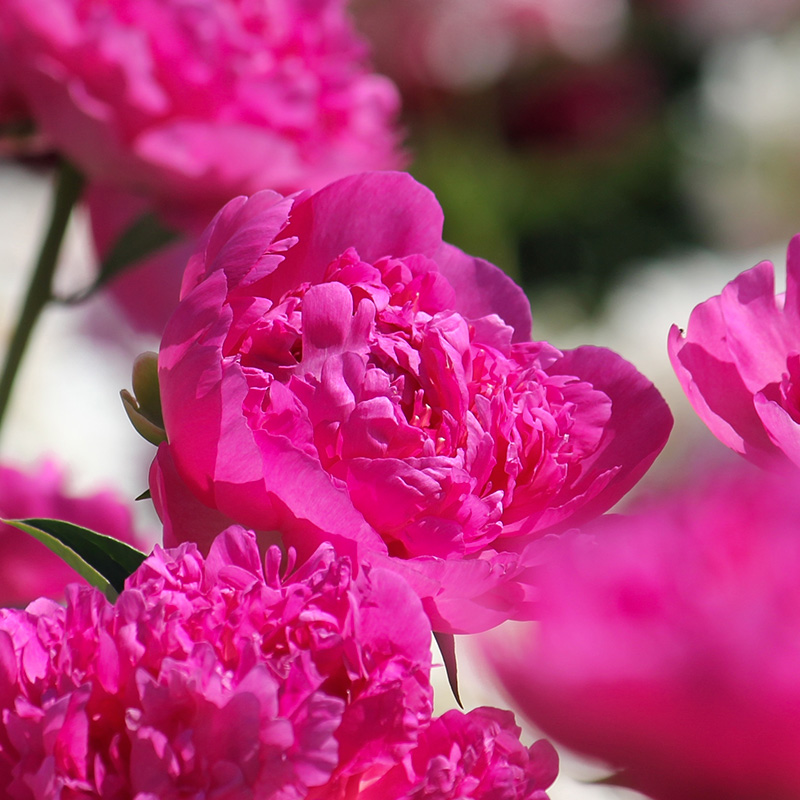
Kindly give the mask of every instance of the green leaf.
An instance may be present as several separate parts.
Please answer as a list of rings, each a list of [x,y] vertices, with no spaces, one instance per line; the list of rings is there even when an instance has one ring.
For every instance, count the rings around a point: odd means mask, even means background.
[[[92,585],[100,589],[113,602],[124,587],[125,579],[135,571],[146,558],[146,554],[116,539],[62,520],[32,518],[6,520],[2,521],[38,539],[74,569]]]
[[[100,265],[100,272],[93,289],[103,285],[127,267],[171,243],[179,237],[178,233],[164,226],[153,213],[149,212],[137,218],[119,237]]]

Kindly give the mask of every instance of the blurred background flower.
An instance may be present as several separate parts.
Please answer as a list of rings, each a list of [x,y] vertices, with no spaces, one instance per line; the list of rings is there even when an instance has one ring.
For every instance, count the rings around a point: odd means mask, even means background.
[[[92,183],[88,199],[99,256],[107,257],[117,239],[145,212],[156,212],[159,222],[188,237],[198,235],[221,205],[234,196],[268,188],[289,192],[320,187],[339,177],[364,170],[396,168],[405,162],[396,121],[400,97],[391,81],[370,71],[366,44],[354,29],[343,0],[255,3],[238,0],[145,2],[122,0],[106,3],[51,0],[41,5],[5,0],[0,35],[5,54],[0,60],[0,102],[8,95],[8,115],[15,121],[19,104],[50,147],[75,165]],[[176,251],[151,271],[150,296],[169,290],[176,301],[183,250]],[[136,287],[124,284],[116,287],[133,319],[145,304]],[[164,314],[151,324],[158,333],[166,319]],[[142,312],[152,319],[152,304]]]
[[[800,552],[796,521],[800,512],[797,475],[787,478],[742,467],[728,474],[697,469],[683,487],[652,501],[632,516],[610,516],[554,546],[555,559],[542,571],[542,620],[536,628],[503,643],[491,642],[486,651],[515,708],[564,745],[607,762],[613,783],[633,787],[658,800],[767,797],[786,800],[799,796],[800,696],[800,593],[797,580]]]

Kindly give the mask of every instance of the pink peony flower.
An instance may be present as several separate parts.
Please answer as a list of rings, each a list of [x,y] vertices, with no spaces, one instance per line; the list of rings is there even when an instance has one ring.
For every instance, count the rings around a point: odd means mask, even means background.
[[[183,298],[165,333],[158,363],[168,443],[161,446],[151,474],[151,489],[165,526],[165,542],[197,540],[204,550],[214,533],[233,519],[259,531],[279,530],[285,542],[306,554],[326,540],[403,573],[417,588],[437,631],[476,631],[532,611],[527,569],[539,561],[537,539],[608,509],[642,476],[666,441],[672,418],[658,392],[631,365],[609,350],[587,347],[563,353],[545,342],[531,342],[529,303],[520,289],[497,268],[441,242],[442,213],[432,194],[404,173],[372,173],[343,179],[312,195],[284,198],[270,191],[232,201],[216,217],[184,275]]]
[[[298,800],[332,779],[381,765],[389,767],[412,747],[430,715],[430,626],[417,598],[397,576],[383,570],[363,570],[354,578],[349,562],[325,546],[293,574],[281,579],[278,548],[269,550],[263,571],[253,534],[234,527],[215,540],[205,561],[191,543],[167,552],[157,549],[130,579],[114,606],[93,588],[70,586],[65,609],[40,599],[23,611],[0,610],[0,784],[3,796],[17,800],[48,800],[53,797],[152,798],[208,798]]]
[[[558,771],[558,756],[547,740],[540,740],[527,748],[520,743],[520,731],[511,712],[482,706],[466,714],[456,710],[449,711],[431,723],[421,736],[416,748],[377,781],[359,793],[358,800],[416,800],[421,797],[436,800],[456,800],[467,797],[471,800],[547,800],[546,790],[555,779]]]
[[[42,518],[61,519],[114,537],[137,547],[143,547],[142,539],[135,530],[130,509],[110,491],[101,491],[88,496],[78,497],[67,495],[64,486],[64,475],[54,462],[45,462],[36,470],[28,473],[6,465],[0,465],[0,517],[7,519]],[[0,523],[0,606],[24,606],[40,595],[61,599],[68,583],[82,580],[77,573],[44,545],[20,530]]]
[[[775,296],[772,262],[764,261],[734,279],[716,296],[696,307],[691,315],[685,336],[676,325],[669,332],[668,349],[673,368],[692,406],[714,435],[724,444],[759,464],[789,461],[800,467],[800,237],[795,237],[789,245],[787,260],[787,292]]]
[[[338,177],[368,169],[397,169],[404,163],[398,126],[399,94],[390,80],[370,72],[365,42],[357,35],[345,8],[346,0],[282,0],[252,3],[245,0],[153,0],[5,0],[0,28],[0,68],[0,99],[18,97],[51,144],[92,179],[88,200],[98,255],[105,259],[112,245],[143,211],[155,210],[163,222],[194,241],[222,205],[235,196],[267,188],[285,192],[321,187]],[[112,292],[136,327],[161,333],[169,313],[175,307],[185,255],[168,251],[144,262],[146,278],[122,276]]]
[[[244,0],[112,0],[44,0],[33,5],[25,0],[7,0],[4,7],[14,78],[36,122],[58,148],[94,180],[143,194],[175,213],[175,205],[204,212],[207,220],[230,197],[264,188],[286,191],[321,185],[352,171],[397,166],[398,134],[391,125],[398,108],[397,92],[387,79],[367,73],[364,48],[344,10],[343,0],[310,0],[249,3]]]
[[[786,800],[800,796],[800,582],[800,543],[797,521],[800,516],[800,494],[797,480],[745,468],[738,474],[700,481],[696,486],[661,499],[635,517],[609,517],[596,541],[583,537],[561,540],[560,555],[542,576],[543,604],[540,627],[528,638],[504,644],[492,640],[487,652],[517,708],[549,735],[578,751],[604,760],[621,772],[619,781],[660,800],[751,800],[756,797]]]

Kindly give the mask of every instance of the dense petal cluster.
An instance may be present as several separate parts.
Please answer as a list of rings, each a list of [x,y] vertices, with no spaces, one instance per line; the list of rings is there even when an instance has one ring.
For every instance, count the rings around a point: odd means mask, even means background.
[[[561,540],[561,554],[542,576],[543,607],[540,626],[527,638],[500,647],[497,641],[487,650],[514,704],[543,730],[571,748],[604,760],[620,771],[619,781],[660,800],[701,800],[723,797],[733,800],[767,797],[788,800],[800,796],[800,638],[800,537],[796,534],[800,508],[797,477],[785,478],[743,466],[741,474],[718,476],[662,499],[633,517],[609,517],[595,541],[587,536]]]
[[[106,490],[83,496],[73,496],[65,490],[64,475],[54,462],[44,462],[34,471],[24,471],[8,465],[0,465],[0,517],[7,519],[45,518],[60,519],[94,530],[138,547],[143,546],[142,539],[135,530],[131,510],[113,492]],[[0,606],[23,606],[40,596],[61,598],[68,583],[80,579],[73,569],[37,540],[17,529],[0,524]]]
[[[441,242],[442,213],[432,194],[405,174],[373,173],[343,179],[314,194],[289,199],[267,192],[230,202],[214,220],[185,272],[182,302],[168,325],[160,348],[159,375],[168,443],[161,446],[150,484],[169,540],[203,539],[232,519],[256,530],[279,530],[287,543],[306,554],[321,541],[359,547],[377,562],[399,569],[416,586],[437,629],[453,632],[482,629],[531,610],[524,570],[538,560],[536,539],[567,524],[605,511],[641,477],[667,439],[672,417],[655,388],[629,364],[608,350],[586,347],[564,353],[544,342],[530,342],[530,307],[522,291],[497,268]]]
[[[343,0],[308,0],[253,3],[242,0],[46,0],[34,5],[23,0],[7,0],[3,6],[11,77],[34,119],[55,146],[96,181],[128,189],[163,203],[203,209],[206,222],[223,203],[240,193],[266,188],[288,191],[320,185],[353,171],[397,166],[398,135],[392,124],[398,107],[397,92],[388,80],[367,72],[364,47],[345,11]]]
[[[671,362],[682,387],[696,412],[720,441],[757,463],[789,461],[800,467],[800,237],[795,237],[789,245],[787,261],[787,286],[785,294],[775,295],[773,264],[765,260],[728,283],[720,294],[697,306],[691,314],[685,335],[674,325],[670,331],[668,345]]]
[[[323,547],[291,576],[280,577],[281,554],[275,547],[268,551],[263,569],[253,534],[233,527],[216,539],[205,560],[191,543],[170,552],[157,549],[132,576],[114,606],[93,588],[70,586],[66,609],[41,599],[22,611],[0,611],[0,783],[4,797],[35,800],[72,796],[112,798],[262,798],[296,800],[333,779],[392,764],[413,746],[430,715],[430,626],[417,598],[397,576],[383,570],[363,570],[354,577],[348,560],[337,558],[330,547]]]
[[[527,748],[519,741],[520,731],[511,712],[482,706],[465,714],[457,710],[449,711],[431,723],[421,736],[419,743],[400,763],[359,794],[359,800],[415,800],[425,798],[436,800],[547,800],[546,790],[556,778],[558,770],[558,756],[547,740],[539,740]]]

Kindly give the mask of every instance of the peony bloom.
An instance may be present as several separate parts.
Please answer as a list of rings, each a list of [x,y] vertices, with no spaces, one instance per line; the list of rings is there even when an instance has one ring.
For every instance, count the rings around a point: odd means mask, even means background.
[[[194,240],[224,203],[236,196],[267,188],[287,193],[322,186],[344,175],[371,169],[397,169],[404,163],[397,120],[400,96],[391,81],[370,71],[365,42],[357,35],[342,0],[102,0],[5,0],[0,25],[0,69],[0,84],[8,77],[8,92],[0,85],[0,100],[14,92],[51,145],[89,177],[91,184],[87,197],[97,249],[101,259],[144,211],[156,211],[163,224]],[[172,250],[145,261],[146,279],[122,275],[112,292],[137,327],[160,332],[176,303],[185,254]]]
[[[471,800],[547,800],[546,790],[556,778],[558,770],[558,756],[547,740],[539,740],[526,749],[519,741],[520,731],[511,712],[482,706],[466,714],[453,709],[432,722],[422,734],[418,745],[397,765],[358,795],[358,800],[415,800],[420,797],[435,800],[459,800],[467,797]]]
[[[263,570],[253,534],[234,527],[216,539],[205,560],[191,543],[169,552],[157,549],[131,577],[114,606],[92,587],[69,587],[66,609],[41,599],[22,611],[0,610],[0,784],[3,796],[17,800],[48,800],[53,797],[152,798],[208,798],[298,800],[333,778],[358,775],[367,768],[390,767],[412,747],[430,715],[430,626],[416,597],[396,575],[382,570],[363,570],[354,578],[348,559],[339,559],[326,545],[292,575],[280,577],[281,552],[270,549]]]
[[[28,473],[6,465],[0,465],[0,517],[7,519],[42,518],[62,519],[116,538],[139,548],[143,545],[135,530],[130,509],[110,491],[103,491],[87,496],[77,497],[68,495],[64,488],[64,475],[53,462],[45,462],[35,471]],[[6,525],[0,525],[0,606],[23,606],[40,595],[56,598],[62,597],[67,583],[81,580],[76,572],[44,545],[24,532]]]
[[[389,81],[365,70],[365,45],[356,35],[340,0],[309,0],[248,3],[244,0],[114,0],[110,2],[76,0],[5,0],[3,14],[14,78],[35,120],[57,148],[93,180],[142,194],[181,216],[193,208],[210,216],[231,197],[265,188],[287,191],[316,186],[356,170],[396,166],[398,136],[391,124],[398,107],[396,91]]]
[[[666,441],[672,420],[656,389],[618,354],[590,346],[563,353],[545,342],[530,342],[530,308],[522,291],[497,268],[441,242],[442,213],[432,194],[404,173],[374,173],[346,178],[312,195],[284,198],[268,191],[230,202],[215,218],[185,272],[182,301],[165,332],[158,361],[167,442],[161,446],[151,473],[151,488],[169,543],[196,539],[205,550],[212,535],[232,519],[260,531],[279,530],[285,542],[305,555],[326,540],[403,573],[418,590],[437,631],[476,631],[532,611],[527,569],[539,562],[539,538],[608,509],[642,476]]]
[[[542,576],[543,605],[540,626],[531,638],[500,646],[495,640],[487,652],[517,708],[549,735],[576,750],[604,760],[621,773],[618,780],[659,800],[706,800],[710,798],[792,800],[800,795],[800,569],[800,493],[797,481],[743,466],[741,474],[720,476],[660,500],[635,517],[609,517],[596,541],[583,537],[561,540],[560,554]]]
[[[691,314],[685,336],[676,325],[669,332],[668,349],[673,368],[692,406],[714,435],[724,444],[757,463],[789,461],[800,467],[800,236],[790,242],[787,259],[787,292],[775,296],[772,262],[764,261],[732,280],[720,294],[697,306]]]

